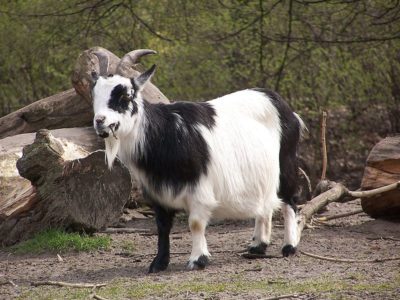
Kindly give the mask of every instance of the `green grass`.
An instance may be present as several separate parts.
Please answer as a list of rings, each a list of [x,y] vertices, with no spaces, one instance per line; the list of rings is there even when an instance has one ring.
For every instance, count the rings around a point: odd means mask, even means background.
[[[394,281],[377,283],[362,282],[351,284],[345,280],[328,277],[324,277],[317,279],[310,279],[302,281],[276,282],[267,279],[251,281],[239,275],[220,280],[200,281],[192,279],[186,281],[162,282],[157,281],[152,277],[145,277],[140,280],[122,279],[116,279],[112,281],[106,286],[99,289],[96,293],[108,299],[145,299],[153,297],[173,299],[181,295],[187,295],[188,292],[199,295],[201,293],[206,296],[212,298],[223,292],[227,292],[245,296],[250,292],[256,293],[265,297],[277,296],[287,294],[305,294],[323,295],[323,299],[347,299],[349,291],[358,293],[369,292],[375,292],[382,293],[394,291],[398,286],[399,282],[396,278]],[[86,299],[90,293],[90,289],[77,290],[77,289],[41,287],[28,291],[22,293],[18,299]],[[230,297],[227,294],[223,297]]]
[[[111,242],[111,238],[107,236],[95,236],[81,235],[77,233],[67,233],[58,229],[48,229],[36,235],[31,239],[20,243],[10,248],[15,254],[27,254],[25,253],[36,254],[46,252],[56,252],[79,251],[89,251],[109,248]]]

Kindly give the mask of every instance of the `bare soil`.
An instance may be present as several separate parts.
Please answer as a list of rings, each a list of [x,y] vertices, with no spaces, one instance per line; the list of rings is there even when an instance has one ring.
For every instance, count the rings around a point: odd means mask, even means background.
[[[147,270],[156,250],[157,236],[153,219],[135,219],[126,223],[129,227],[151,229],[150,233],[112,234],[112,246],[109,250],[86,253],[61,253],[63,261],[59,261],[55,253],[35,255],[15,255],[3,250],[0,253],[0,284],[10,279],[18,286],[7,284],[0,285],[0,299],[88,299],[92,289],[75,289],[50,286],[32,287],[31,282],[44,280],[97,283],[108,282],[107,286],[96,290],[98,295],[111,299],[262,299],[286,294],[297,295],[292,299],[400,299],[400,260],[381,262],[356,262],[346,263],[321,260],[307,256],[302,251],[330,257],[365,260],[370,259],[400,257],[400,223],[372,219],[363,213],[353,216],[330,221],[325,225],[304,230],[298,253],[293,257],[286,259],[281,257],[280,251],[283,235],[282,221],[277,218],[273,232],[273,242],[267,251],[273,258],[263,259],[246,259],[240,255],[246,249],[252,234],[252,221],[230,221],[214,223],[207,228],[207,239],[212,258],[210,265],[203,271],[186,271],[185,265],[191,251],[191,236],[183,216],[176,221],[171,238],[172,255],[170,265],[167,271],[156,274],[147,274]],[[331,204],[324,215],[330,215],[360,209],[359,201],[341,204],[337,203]]]

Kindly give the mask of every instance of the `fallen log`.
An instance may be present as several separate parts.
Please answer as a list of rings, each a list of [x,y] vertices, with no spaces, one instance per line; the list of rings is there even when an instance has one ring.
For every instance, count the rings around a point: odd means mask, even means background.
[[[0,118],[0,139],[18,134],[34,132],[42,128],[49,129],[53,129],[91,126],[93,118],[90,90],[93,83],[92,72],[100,73],[104,67],[103,65],[106,60],[107,68],[107,74],[114,74],[120,64],[120,59],[108,50],[100,47],[93,47],[83,52],[78,58],[71,78],[74,88],[37,101],[27,106]],[[168,103],[168,100],[154,84],[148,83],[143,90],[143,94],[147,101],[154,103],[159,102]],[[120,68],[119,73],[125,76],[136,76],[140,73],[136,70],[137,66],[137,61],[130,61],[124,68]],[[138,60],[140,56],[134,58]]]
[[[361,185],[361,190],[366,190],[375,189],[400,181],[400,136],[396,136],[392,137],[387,137],[375,145],[368,156]],[[400,189],[394,189],[390,191],[383,191],[376,195],[369,197],[363,197],[361,202],[363,210],[372,217],[377,218],[400,218]]]
[[[93,232],[117,223],[122,213],[124,205],[128,201],[132,186],[129,171],[118,161],[110,172],[104,163],[105,155],[103,151],[97,151],[90,153],[81,146],[55,138],[48,130],[40,130],[36,135],[34,143],[23,147],[23,155],[17,162],[17,166],[21,175],[30,181],[32,185],[28,187],[24,198],[19,201],[19,208],[6,215],[3,211],[0,223],[0,245],[10,245],[28,238],[40,231],[49,228],[54,227],[77,231]]]
[[[90,126],[92,122],[92,111],[91,107],[87,102],[83,101],[79,95],[78,96],[73,88],[57,94],[37,101],[5,116],[0,119],[0,138],[17,135],[18,134],[34,132],[42,128],[51,129],[74,127]]]

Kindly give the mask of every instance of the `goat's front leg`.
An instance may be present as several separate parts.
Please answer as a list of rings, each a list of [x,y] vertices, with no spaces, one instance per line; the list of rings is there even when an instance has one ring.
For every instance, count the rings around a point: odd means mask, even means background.
[[[170,242],[169,238],[170,232],[172,227],[175,214],[175,210],[169,210],[157,204],[156,203],[153,207],[155,214],[158,232],[158,251],[156,256],[153,260],[151,264],[149,269],[149,273],[153,273],[165,270],[168,267],[170,259]]]
[[[210,215],[209,211],[203,207],[195,207],[189,214],[189,225],[192,236],[192,251],[187,266],[187,268],[191,270],[196,269],[204,269],[208,263],[210,254],[208,250],[205,235],[205,231]]]

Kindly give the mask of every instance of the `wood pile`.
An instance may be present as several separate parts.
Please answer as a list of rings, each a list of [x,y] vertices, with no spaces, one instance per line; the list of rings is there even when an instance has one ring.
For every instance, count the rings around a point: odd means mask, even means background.
[[[110,172],[105,163],[104,152],[96,150],[104,149],[104,141],[99,139],[92,128],[93,113],[90,91],[93,84],[93,72],[102,76],[116,73],[128,77],[139,76],[138,61],[141,56],[155,53],[150,50],[136,50],[127,54],[121,59],[106,49],[99,47],[94,47],[83,52],[78,58],[71,79],[74,88],[35,102],[0,119],[0,244],[10,245],[30,237],[35,233],[50,227],[59,227],[67,229],[90,232],[115,224],[119,219],[125,205],[132,195],[138,195],[139,188],[131,179],[129,172],[118,162]],[[142,92],[148,101],[168,103],[167,99],[154,84],[148,83]]]

